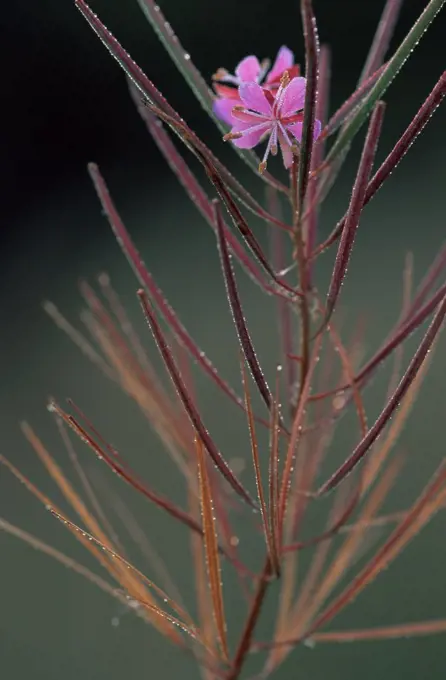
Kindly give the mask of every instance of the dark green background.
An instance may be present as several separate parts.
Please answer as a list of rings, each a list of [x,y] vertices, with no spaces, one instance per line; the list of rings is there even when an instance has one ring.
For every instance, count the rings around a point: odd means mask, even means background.
[[[3,77],[5,132],[2,171],[1,287],[0,379],[1,451],[58,502],[62,502],[21,434],[18,423],[24,418],[31,422],[64,469],[71,472],[45,403],[50,394],[61,400],[70,395],[88,413],[102,432],[155,487],[183,501],[178,475],[135,407],[99,375],[41,311],[41,300],[52,298],[75,323],[82,304],[75,284],[81,276],[93,282],[100,271],[108,270],[155,361],[156,354],[135,300],[136,283],[103,218],[84,168],[89,159],[100,163],[116,201],[148,265],[196,339],[233,383],[238,385],[236,341],[224,295],[214,237],[169,174],[134,111],[121,74],[69,0],[33,3],[17,2],[5,16],[3,39],[10,67]],[[196,666],[127,613],[114,628],[111,619],[122,614],[118,605],[77,576],[9,536],[0,533],[0,668],[1,678],[70,679],[197,678]],[[371,353],[398,314],[404,253],[410,249],[415,254],[415,276],[418,281],[445,237],[445,114],[441,108],[402,166],[365,213],[342,299],[349,328],[364,311],[368,317],[366,348]],[[230,68],[246,53],[272,56],[284,42],[303,60],[298,1],[211,2],[197,1],[160,3],[190,53],[207,76],[222,64]],[[393,566],[341,616],[335,627],[367,626],[446,616],[444,519],[441,513]],[[433,678],[444,677],[444,637],[417,640],[303,648],[290,657],[277,678]],[[389,508],[400,508],[412,500],[444,453],[444,339],[399,447],[408,458]],[[191,124],[227,158],[232,158],[191,98],[134,2],[102,1],[92,5]],[[321,37],[333,45],[333,110],[353,88],[383,3],[316,1]],[[380,156],[384,157],[444,69],[445,16],[440,15],[390,92]],[[159,547],[188,602],[193,602],[186,533],[131,493],[80,445],[77,452],[107,498],[109,487],[119,492],[136,513],[152,542]],[[90,564],[80,547],[5,470],[0,470],[0,515]],[[229,459],[247,451],[243,420],[204,379],[197,379],[205,420]],[[273,308],[242,274],[239,283],[260,357],[271,370],[278,357]],[[360,147],[356,145],[337,190],[328,203],[321,226],[325,234],[344,211]],[[426,3],[407,1],[397,35],[400,39]],[[356,441],[347,418],[336,441],[336,457]],[[226,594],[232,625],[240,624],[240,600],[228,586]],[[368,397],[372,416],[383,401],[382,381],[378,381]],[[325,257],[320,268],[322,286],[327,281],[332,259]],[[151,573],[135,548],[129,548],[137,563]],[[242,531],[242,540],[255,552],[255,546]],[[232,160],[235,171],[246,172]]]

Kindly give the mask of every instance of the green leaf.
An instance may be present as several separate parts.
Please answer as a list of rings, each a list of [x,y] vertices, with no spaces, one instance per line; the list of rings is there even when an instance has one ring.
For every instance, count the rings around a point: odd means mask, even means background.
[[[223,134],[228,133],[228,127],[221,122],[214,114],[213,109],[214,96],[206,81],[194,64],[189,53],[184,49],[169,23],[165,18],[155,0],[137,0],[138,4],[174,63],[189,86],[202,107],[211,118]],[[259,173],[259,166],[260,160],[253,150],[241,149],[233,145],[234,150],[261,179],[285,194],[288,190],[282,183],[268,173]]]
[[[402,42],[389,62],[387,67],[361,105],[342,131],[327,155],[326,162],[331,163],[347,148],[366,120],[371,113],[377,101],[381,98],[412,52],[427,29],[443,6],[446,0],[431,0]]]

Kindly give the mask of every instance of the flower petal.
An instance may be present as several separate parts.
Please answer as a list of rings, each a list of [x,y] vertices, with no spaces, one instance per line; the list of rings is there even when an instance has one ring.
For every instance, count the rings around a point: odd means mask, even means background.
[[[260,142],[265,134],[268,130],[268,124],[266,121],[263,125],[261,124],[257,126],[257,129],[250,133],[247,133],[242,137],[232,140],[233,144],[240,148],[253,148]],[[237,120],[231,131],[233,133],[242,132],[254,127],[253,122],[246,122]]]
[[[221,120],[229,125],[234,125],[234,120],[232,116],[232,110],[236,105],[240,105],[240,100],[223,98],[218,98],[214,100],[213,107],[214,114]]]
[[[237,107],[232,110],[233,125],[238,124],[234,121],[241,121],[249,123],[251,125],[256,125],[263,122],[270,122],[268,118],[258,113]]]
[[[239,148],[251,149],[258,145],[261,140],[262,134],[260,131],[255,133],[251,133],[244,136],[238,139],[233,140],[233,144]]]
[[[256,82],[260,74],[261,70],[261,66],[256,56],[248,56],[240,62],[235,70],[236,75],[240,84],[244,82],[248,82],[252,81]]]
[[[282,46],[279,50],[274,63],[266,79],[266,83],[269,83],[280,78],[284,71],[289,69],[293,66],[294,60],[294,55],[292,51],[288,48],[286,46]]]
[[[271,116],[271,106],[262,88],[254,82],[240,84],[239,93],[240,98],[247,109],[250,109],[256,112],[265,114],[267,116]]]
[[[238,88],[231,85],[226,85],[218,83],[214,83],[213,85],[215,93],[220,97],[239,100]]]
[[[304,106],[306,86],[306,79],[303,77],[297,77],[292,79],[285,89],[283,96],[282,103],[280,108],[282,117],[288,116],[297,111],[302,110]]]
[[[300,143],[302,139],[303,122],[297,122],[286,126],[286,129],[290,131],[293,135]],[[313,133],[313,138],[316,139],[318,138],[321,132],[321,121],[315,120],[314,128]]]
[[[284,165],[286,169],[290,168],[292,164],[293,158],[293,153],[282,132],[279,129],[278,133],[278,137],[281,151]]]
[[[303,122],[299,122],[289,125],[288,125],[286,129],[292,133],[294,137],[298,140],[299,143],[301,143],[302,137],[303,126]]]

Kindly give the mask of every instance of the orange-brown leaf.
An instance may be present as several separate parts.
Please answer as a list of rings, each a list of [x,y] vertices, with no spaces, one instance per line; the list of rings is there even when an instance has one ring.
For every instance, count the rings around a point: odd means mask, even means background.
[[[251,446],[252,456],[261,516],[264,536],[268,552],[274,572],[278,576],[280,571],[275,534],[275,522],[273,518],[276,500],[275,493],[273,499],[270,498],[270,525],[269,527],[268,516],[261,474],[258,444],[250,394],[247,382],[247,376],[243,356],[241,356],[241,364],[242,380]],[[272,406],[272,413],[279,412],[273,402]],[[278,428],[278,422],[273,422],[273,428]],[[278,417],[274,417],[274,421],[278,421]]]
[[[203,444],[197,436],[196,445],[201,505],[205,555],[210,589],[217,632],[221,651],[225,660],[229,661],[229,653],[226,634],[226,621],[225,617],[218,542],[213,507],[211,490]]]

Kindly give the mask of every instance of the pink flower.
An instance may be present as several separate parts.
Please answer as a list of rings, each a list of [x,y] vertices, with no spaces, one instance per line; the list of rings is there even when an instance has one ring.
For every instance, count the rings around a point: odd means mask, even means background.
[[[223,139],[232,140],[235,145],[241,148],[253,148],[268,136],[267,147],[262,161],[259,167],[260,172],[264,172],[269,154],[276,155],[279,143],[286,169],[290,167],[292,163],[293,155],[298,149],[296,142],[300,143],[302,138],[303,114],[306,86],[306,79],[302,77],[295,77],[291,79],[287,71],[281,77],[280,85],[275,96],[268,90],[261,87],[257,82],[242,83],[239,87],[238,91],[242,106],[235,106],[232,110],[232,115],[234,122],[232,129]],[[321,122],[316,120],[314,128],[314,139],[318,137],[321,131]]]
[[[254,56],[248,56],[241,61],[236,68],[234,75],[230,74],[224,69],[219,69],[213,77],[215,91],[218,96],[214,103],[214,112],[216,116],[229,125],[233,125],[232,111],[233,107],[242,103],[239,97],[238,87],[244,83],[253,82],[260,84],[265,79],[263,87],[273,92],[279,88],[281,75],[287,70],[291,78],[300,74],[299,66],[294,64],[294,54],[285,46],[281,46],[272,67],[268,74],[269,61],[265,60],[261,62]]]

